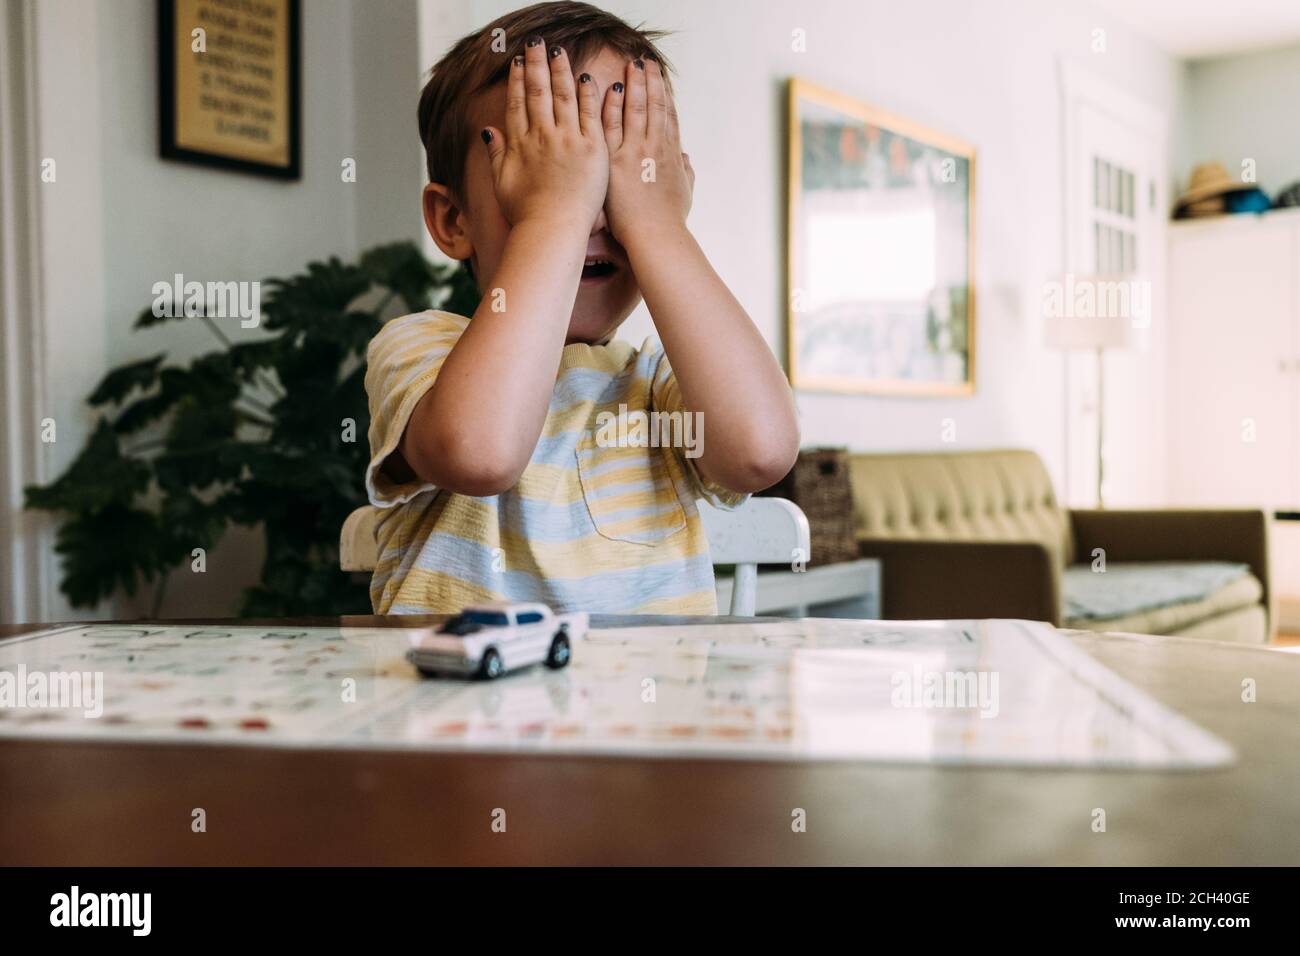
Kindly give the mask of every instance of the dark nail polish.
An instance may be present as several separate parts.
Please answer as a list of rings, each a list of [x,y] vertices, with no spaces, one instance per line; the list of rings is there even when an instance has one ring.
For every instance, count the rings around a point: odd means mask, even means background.
[[[550,58],[558,58],[561,54],[563,52],[561,47],[555,45],[549,52]]]
[[[582,73],[579,77],[579,82],[584,84],[591,81],[590,75],[586,73]]]
[[[526,44],[527,47],[534,47],[542,43],[542,37],[538,36],[532,36],[527,39]]]
[[[635,67],[639,70],[644,70],[644,63],[640,58],[634,61]]]
[[[615,92],[621,94],[624,88],[623,84],[620,82],[615,82],[612,87]]]
[[[523,66],[525,62],[525,58],[521,55],[518,55],[513,58],[513,64],[516,66]]]
[[[484,143],[489,144],[492,142],[492,133],[487,129],[483,129],[481,132],[481,136]]]

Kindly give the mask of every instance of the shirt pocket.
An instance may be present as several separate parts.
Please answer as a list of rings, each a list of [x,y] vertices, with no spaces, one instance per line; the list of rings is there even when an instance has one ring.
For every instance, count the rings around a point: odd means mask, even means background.
[[[686,526],[686,515],[661,450],[653,447],[600,447],[591,433],[586,433],[576,447],[577,467],[584,502],[597,532],[607,539],[649,546],[656,546]]]

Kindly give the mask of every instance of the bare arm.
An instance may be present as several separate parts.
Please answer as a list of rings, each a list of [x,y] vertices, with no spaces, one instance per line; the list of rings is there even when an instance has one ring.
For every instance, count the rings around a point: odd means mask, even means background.
[[[447,357],[433,385],[415,407],[398,449],[418,477],[452,492],[477,496],[493,495],[513,486],[526,466],[544,424],[585,253],[587,226],[570,239],[556,234],[556,228],[540,223],[513,227],[492,286],[505,290],[506,312],[492,312],[493,294],[485,295],[468,326]]]
[[[612,89],[607,93],[602,112],[611,165],[607,213],[613,233],[625,248],[688,409],[703,413],[704,437],[698,468],[707,479],[733,491],[750,492],[767,488],[786,474],[798,453],[799,433],[792,393],[781,368],[747,313],[720,279],[685,224],[694,176],[680,146],[676,114],[666,90],[658,63],[630,64],[622,96]],[[654,170],[647,182],[646,169]]]
[[[627,251],[688,410],[703,413],[704,434],[698,466],[704,477],[733,491],[750,492],[763,490],[781,479],[793,464],[799,448],[799,430],[791,390],[781,368],[753,322],[710,265],[693,236],[684,227],[673,233],[639,237]]]
[[[593,83],[575,84],[566,54],[548,58],[544,42],[526,48],[523,64],[513,63],[508,80],[505,135],[489,127],[489,149],[498,202],[512,226],[501,261],[469,325],[449,353],[433,385],[414,409],[398,450],[414,475],[449,491],[477,496],[496,494],[513,486],[527,465],[543,428],[583,265],[588,234],[605,195],[609,163],[599,123],[599,101]]]

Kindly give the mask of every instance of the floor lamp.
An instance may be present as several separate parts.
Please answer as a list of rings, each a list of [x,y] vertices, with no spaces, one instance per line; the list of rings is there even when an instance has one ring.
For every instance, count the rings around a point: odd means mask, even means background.
[[[1104,470],[1104,360],[1106,352],[1124,349],[1131,344],[1132,318],[1124,316],[1109,316],[1047,315],[1045,324],[1044,339],[1045,346],[1070,352],[1090,351],[1096,354],[1097,418],[1096,452],[1097,456],[1096,484],[1097,508],[1104,508],[1103,488]],[[1086,281],[1097,285],[1108,280],[1075,278],[1071,284],[1075,290]],[[1068,308],[1076,300],[1069,296],[1065,301]]]

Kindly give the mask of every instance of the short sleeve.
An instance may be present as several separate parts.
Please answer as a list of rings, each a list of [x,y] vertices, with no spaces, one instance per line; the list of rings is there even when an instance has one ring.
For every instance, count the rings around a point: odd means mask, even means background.
[[[367,368],[365,380],[370,416],[369,438],[370,458],[364,478],[370,503],[382,508],[403,503],[426,491],[435,490],[433,485],[417,480],[397,483],[381,470],[384,462],[396,450],[415,407],[434,382],[443,363],[469,322],[467,318],[445,312],[432,311],[391,319],[372,340],[367,350]]]
[[[651,385],[651,401],[653,410],[667,413],[678,412],[687,413],[675,375],[661,346],[655,339],[648,339],[643,349],[657,349],[659,355]],[[730,510],[742,504],[750,497],[747,493],[734,492],[706,479],[698,470],[696,457],[688,456],[684,448],[672,446],[671,451],[682,466],[697,495],[717,507]],[[702,427],[697,433],[703,441],[704,435]]]

